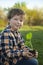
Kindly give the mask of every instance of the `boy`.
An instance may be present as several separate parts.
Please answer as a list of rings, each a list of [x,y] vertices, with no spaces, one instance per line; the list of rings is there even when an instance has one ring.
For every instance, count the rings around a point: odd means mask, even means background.
[[[24,46],[24,41],[20,33],[19,31],[18,33],[18,29],[21,28],[22,24],[23,26],[23,22],[25,14],[21,9],[14,8],[16,9],[11,9],[8,14],[7,19],[8,17],[8,22],[9,24],[2,33],[0,40],[1,42],[0,43],[1,43],[3,55],[4,55],[6,60],[7,56],[9,59],[9,60],[8,64],[11,65],[27,65],[25,64],[30,65],[38,65],[38,61],[34,58],[37,56],[33,57],[34,55],[30,52],[29,51],[28,47],[26,48],[25,44]],[[6,64],[6,62],[4,60],[4,64]],[[10,62],[10,60],[11,60],[11,61]]]

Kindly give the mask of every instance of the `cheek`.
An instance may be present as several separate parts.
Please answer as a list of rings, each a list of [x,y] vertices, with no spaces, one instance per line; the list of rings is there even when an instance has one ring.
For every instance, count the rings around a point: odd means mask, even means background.
[[[16,21],[12,21],[12,25],[16,25]]]
[[[10,25],[13,26],[16,24],[14,22],[10,22]]]

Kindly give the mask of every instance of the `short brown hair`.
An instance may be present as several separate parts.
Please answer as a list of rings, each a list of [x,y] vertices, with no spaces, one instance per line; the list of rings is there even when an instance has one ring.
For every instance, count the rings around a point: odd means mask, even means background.
[[[25,14],[23,10],[17,8],[13,8],[15,9],[11,9],[8,13],[8,14],[7,18],[10,20],[14,15],[24,15]]]

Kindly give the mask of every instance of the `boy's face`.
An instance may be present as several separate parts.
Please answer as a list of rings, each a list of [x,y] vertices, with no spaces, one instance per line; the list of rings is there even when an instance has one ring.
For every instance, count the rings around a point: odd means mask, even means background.
[[[15,15],[9,20],[11,21],[9,21],[11,26],[13,30],[17,30],[23,25],[24,15]]]

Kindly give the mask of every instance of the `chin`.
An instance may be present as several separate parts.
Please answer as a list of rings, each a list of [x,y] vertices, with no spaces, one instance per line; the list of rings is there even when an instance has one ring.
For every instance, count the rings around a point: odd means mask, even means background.
[[[17,30],[21,28],[22,27],[16,27],[13,29]]]
[[[19,28],[14,28],[17,30]]]

